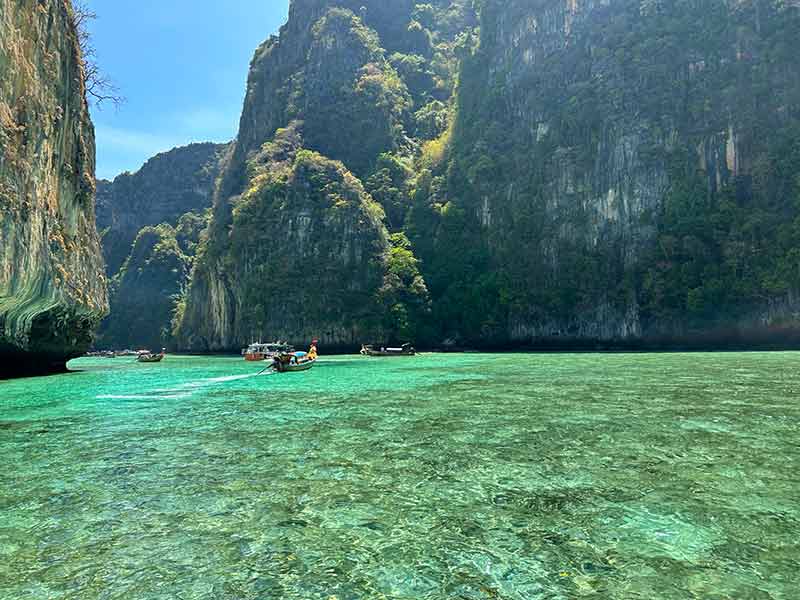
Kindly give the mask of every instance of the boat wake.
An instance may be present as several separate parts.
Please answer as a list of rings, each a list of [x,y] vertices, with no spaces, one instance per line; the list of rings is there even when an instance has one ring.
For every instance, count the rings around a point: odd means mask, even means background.
[[[253,373],[241,375],[228,376],[204,379],[184,383],[171,387],[145,391],[140,394],[127,394],[125,395],[113,394],[96,395],[96,399],[105,400],[176,400],[189,397],[199,390],[221,384],[236,381],[244,380],[258,376]]]
[[[207,387],[222,383],[226,383],[248,379],[256,376],[256,374],[247,374],[241,375],[229,376],[205,379],[184,383],[177,387],[182,389],[185,388],[200,388]]]
[[[96,396],[96,399],[103,400],[174,400],[184,398],[189,396],[192,394],[186,393],[181,394],[171,393],[161,395],[146,394],[136,395],[128,395],[106,394]],[[168,390],[155,390],[158,391],[163,391],[167,392]]]

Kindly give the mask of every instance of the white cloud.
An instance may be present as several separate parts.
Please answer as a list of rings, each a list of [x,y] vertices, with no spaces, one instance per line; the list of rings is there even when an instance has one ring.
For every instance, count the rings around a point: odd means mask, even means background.
[[[208,107],[199,107],[180,113],[176,118],[179,129],[194,136],[199,136],[210,141],[225,141],[235,136],[235,132],[238,125],[238,115],[231,112]]]
[[[105,125],[96,125],[96,136],[99,149],[106,150],[116,153],[151,153],[150,156],[181,144],[177,139],[148,132],[123,129]]]
[[[227,142],[235,137],[238,124],[238,114],[209,107],[198,107],[181,111],[173,115],[155,115],[150,126],[157,132],[115,126],[96,121],[95,126],[97,146],[97,174],[99,178],[112,179],[123,171],[136,171],[151,157],[174,148],[196,142]],[[159,129],[170,133],[166,134],[157,133]]]

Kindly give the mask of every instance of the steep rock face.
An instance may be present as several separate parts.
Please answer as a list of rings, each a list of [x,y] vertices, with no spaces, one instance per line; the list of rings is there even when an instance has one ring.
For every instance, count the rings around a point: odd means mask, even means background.
[[[167,223],[174,225],[180,216],[189,212],[202,212],[211,206],[215,182],[219,174],[223,158],[228,146],[219,144],[203,143],[174,149],[153,157],[136,173],[124,173],[115,178],[113,182],[102,180],[97,181],[97,226],[101,233],[103,250],[108,276],[114,277],[131,251],[131,247],[138,234],[144,227]]]
[[[167,223],[152,227],[144,227],[138,234],[130,254],[112,283],[110,294],[110,317],[103,323],[97,344],[101,348],[115,349],[136,347],[156,350],[170,344],[172,321],[175,310],[184,292],[191,265],[191,256],[186,254],[187,248],[178,241],[179,233]]]
[[[701,341],[739,339],[796,334],[800,312],[796,291],[800,282],[800,268],[794,248],[800,239],[797,172],[800,156],[797,138],[800,101],[800,72],[790,50],[800,22],[798,5],[782,1],[644,2],[628,0],[551,0],[533,3],[522,0],[488,0],[484,3],[479,47],[462,67],[459,113],[447,162],[420,180],[421,197],[410,232],[427,267],[425,272],[446,334],[478,342]]]
[[[237,341],[260,339],[267,332],[274,337],[302,344],[315,337],[323,337],[328,345],[352,345],[374,332],[380,324],[377,294],[383,280],[388,242],[381,208],[370,198],[356,178],[340,164],[308,150],[282,148],[279,144],[269,144],[251,163],[252,185],[235,207],[230,235],[231,245],[223,260],[226,267],[226,287],[219,285],[214,278],[204,276],[202,264],[195,272],[195,281],[208,287],[202,290],[196,285],[193,292],[211,300],[207,302],[189,302],[183,324],[207,323],[216,328],[199,330],[194,326],[180,332],[190,348],[230,348]]]
[[[193,350],[230,350],[258,338],[280,337],[279,333],[322,336],[324,344],[346,346],[379,334],[390,320],[372,312],[374,304],[404,315],[404,298],[414,297],[414,306],[425,306],[426,289],[411,272],[397,285],[383,286],[378,270],[387,276],[392,254],[388,235],[371,198],[356,178],[368,179],[385,160],[394,165],[402,160],[386,156],[413,155],[420,142],[409,133],[416,108],[405,81],[386,54],[417,47],[433,55],[429,34],[412,24],[416,3],[336,0],[296,0],[291,4],[288,23],[257,50],[251,66],[246,99],[235,147],[223,173],[215,202],[209,239],[199,254],[179,331],[181,346]],[[296,200],[282,205],[286,215],[268,211],[240,212],[240,205],[251,206],[254,190],[262,190],[264,174],[254,165],[280,162],[269,145],[290,146],[295,157],[312,157],[319,170],[302,168],[286,180],[302,186],[283,193]],[[288,256],[296,277],[272,288],[261,275],[273,273],[274,257],[265,245],[271,242],[283,252],[290,252],[286,242],[309,245],[308,249],[295,248]],[[280,319],[278,306],[289,304],[288,292],[304,297],[305,312],[290,306]],[[337,212],[338,203],[326,186],[347,191],[342,202],[350,212]],[[304,188],[322,209],[309,212],[302,202]],[[360,303],[336,301],[319,313],[327,298],[344,298],[359,295]],[[292,255],[312,252],[304,273]],[[447,38],[436,56],[452,56],[452,39]],[[255,299],[250,280],[263,283],[263,296]],[[469,11],[460,2],[453,18],[464,18]],[[387,174],[387,191],[403,188],[405,181],[395,187]],[[337,273],[337,278],[323,277],[324,289],[316,282],[324,273]],[[443,67],[439,85],[447,87],[447,67]],[[269,240],[254,230],[257,226],[270,233]],[[431,75],[429,97],[437,83]],[[420,31],[428,45],[419,43]],[[406,167],[396,169],[407,177]],[[393,202],[397,194],[386,193]]]
[[[181,308],[190,270],[202,232],[208,226],[208,215],[218,177],[232,145],[202,143],[174,149],[151,158],[138,172],[121,174],[112,182],[98,181],[97,218],[108,274],[111,279],[110,294],[111,313],[101,326],[96,344],[101,349],[173,347],[171,332],[174,313]]]
[[[278,36],[273,36],[258,48],[251,65],[246,98],[234,155],[226,175],[222,195],[231,195],[241,192],[246,177],[245,168],[247,157],[273,136],[278,128],[284,127],[294,119],[309,119],[315,122],[305,129],[310,148],[330,155],[332,159],[342,160],[352,168],[368,168],[361,157],[351,166],[349,159],[361,150],[361,146],[352,142],[361,131],[351,120],[355,102],[372,112],[379,107],[358,99],[370,92],[404,94],[403,86],[396,86],[377,35],[348,5],[352,3],[329,0],[296,0],[291,3],[289,19]],[[377,145],[380,150],[389,150],[400,141],[393,137],[397,116],[390,113],[378,114],[372,125],[377,134],[368,133],[366,143]],[[375,77],[370,83],[369,74],[386,73],[388,77]],[[372,15],[381,14],[384,9],[375,4]],[[362,87],[358,85],[363,77],[366,81]],[[344,145],[342,140],[351,140],[350,144]]]
[[[63,0],[21,1],[1,0],[0,5],[0,374],[36,373],[64,369],[67,360],[82,353],[91,342],[93,330],[107,309],[105,279],[94,214],[94,133],[85,100],[80,51],[69,3]]]
[[[246,164],[248,157],[293,120],[307,121],[304,131],[308,147],[343,163],[359,177],[367,175],[381,152],[397,150],[409,142],[402,126],[411,119],[410,110],[424,110],[426,106],[409,104],[408,83],[414,76],[426,81],[417,92],[418,101],[435,96],[447,101],[451,91],[454,66],[454,47],[459,31],[470,27],[477,20],[469,0],[439,0],[424,5],[428,29],[422,28],[414,18],[418,13],[417,3],[406,0],[388,3],[383,0],[291,0],[288,20],[278,35],[268,39],[257,49],[251,64],[244,107],[233,156],[225,171],[220,197],[228,198],[242,192],[247,183]],[[224,202],[219,202],[215,213],[217,224],[228,223],[229,213]],[[402,64],[403,58],[410,59],[415,68],[399,78],[397,68],[410,69]],[[427,113],[420,118],[429,120],[436,109],[428,107]],[[419,51],[433,55],[424,57],[412,53]],[[424,44],[414,43],[420,35],[425,39]],[[436,41],[436,51],[430,46]]]

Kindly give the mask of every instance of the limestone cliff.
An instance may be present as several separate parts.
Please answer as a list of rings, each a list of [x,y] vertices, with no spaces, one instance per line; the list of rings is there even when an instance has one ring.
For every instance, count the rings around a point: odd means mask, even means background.
[[[258,49],[252,63],[238,138],[220,179],[208,239],[200,251],[179,333],[184,347],[201,350],[228,349],[282,332],[329,336],[333,344],[350,345],[358,333],[487,346],[800,344],[800,72],[793,51],[800,25],[800,6],[785,0],[602,0],[399,1],[293,0],[286,25]],[[359,236],[384,242],[373,258],[348,262],[333,246],[319,246],[307,273],[289,257],[291,280],[276,270],[268,243],[288,254],[287,240],[312,247],[328,238],[347,248],[364,248]],[[362,306],[339,304],[343,312],[303,321],[304,313],[291,309],[284,324],[271,311],[299,292],[310,307],[351,287],[363,295]],[[329,190],[343,186],[364,206],[379,203],[387,216],[358,233],[350,221],[337,219]],[[297,157],[314,156],[319,169],[275,167],[286,179],[272,180],[265,171],[291,160],[275,158],[275,144]],[[314,296],[319,264],[337,274]],[[301,190],[325,209],[309,213]],[[327,161],[340,161],[339,177]],[[259,299],[251,282],[266,293]]]
[[[100,232],[108,277],[114,277],[130,253],[133,242],[144,227],[167,223],[174,226],[182,215],[190,212],[201,213],[211,206],[214,188],[228,145],[203,143],[174,149],[151,158],[136,173],[124,173],[116,177],[113,182],[102,180],[97,181],[97,225]]]
[[[120,174],[113,182],[98,180],[97,218],[110,286],[110,315],[101,323],[95,347],[104,349],[172,347],[171,331],[174,312],[180,308],[188,282],[188,277],[201,236],[208,224],[208,216],[217,179],[230,145],[204,143],[177,148],[153,157],[137,172]]]
[[[16,1],[0,0],[0,372],[7,375],[46,372],[65,368],[67,359],[81,354],[91,342],[93,330],[107,309],[105,278],[94,213],[94,134],[85,98],[80,51],[69,3],[64,0]]]
[[[286,139],[282,134],[276,143],[269,144],[250,162],[251,186],[237,202],[230,231],[231,244],[224,257],[226,280],[209,276],[202,258],[194,274],[194,285],[179,334],[190,348],[230,347],[236,341],[243,343],[269,336],[303,344],[316,336],[324,338],[327,345],[352,345],[374,332],[381,322],[377,294],[383,281],[388,243],[387,234],[382,222],[383,212],[364,190],[358,181],[343,165],[301,148],[301,144],[285,145]],[[196,302],[198,296],[208,298],[210,302]],[[197,328],[198,323],[208,323],[207,328]]]
[[[103,323],[98,334],[97,347],[103,349],[145,348],[155,350],[171,345],[171,332],[173,316],[182,299],[192,262],[191,250],[179,241],[180,231],[165,223],[157,226],[147,226],[140,230],[133,245],[131,252],[110,285],[110,315]],[[185,217],[180,224],[187,222]]]
[[[487,0],[483,6],[480,43],[463,63],[454,136],[442,164],[419,178],[418,200],[410,232],[423,261],[444,335],[477,343],[713,343],[800,339],[800,264],[795,250],[800,239],[800,183],[795,179],[800,163],[800,71],[791,49],[800,26],[798,4],[782,1],[643,2],[630,0]]]
[[[391,302],[395,314],[407,314],[402,298],[415,297],[415,306],[425,306],[426,288],[414,275],[406,278],[400,287],[384,285],[393,255],[381,210],[362,184],[386,162],[393,164],[413,155],[420,142],[414,135],[415,99],[391,59],[417,48],[431,56],[412,60],[423,69],[432,62],[431,34],[413,23],[415,3],[336,0],[296,0],[291,3],[288,23],[256,51],[251,67],[239,134],[216,196],[209,239],[200,252],[178,332],[182,347],[193,350],[233,349],[258,338],[286,337],[298,343],[319,335],[328,346],[352,346],[371,336],[400,335],[384,328],[393,324],[380,310]],[[435,97],[437,87],[448,86],[447,66],[442,68],[438,82],[431,75],[427,90],[416,89],[416,99]],[[444,36],[438,56],[452,56],[452,40]],[[459,1],[456,15],[463,20],[469,11]],[[272,167],[285,174],[278,180],[268,173]]]

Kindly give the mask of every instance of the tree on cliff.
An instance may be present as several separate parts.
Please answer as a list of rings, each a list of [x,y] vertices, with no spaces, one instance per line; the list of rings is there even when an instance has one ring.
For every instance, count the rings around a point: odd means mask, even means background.
[[[109,101],[117,107],[125,101],[118,88],[114,83],[100,68],[97,61],[96,50],[93,45],[88,26],[89,22],[97,18],[97,14],[80,1],[74,1],[72,7],[72,20],[77,33],[80,47],[83,78],[87,96],[91,103],[98,107]]]

